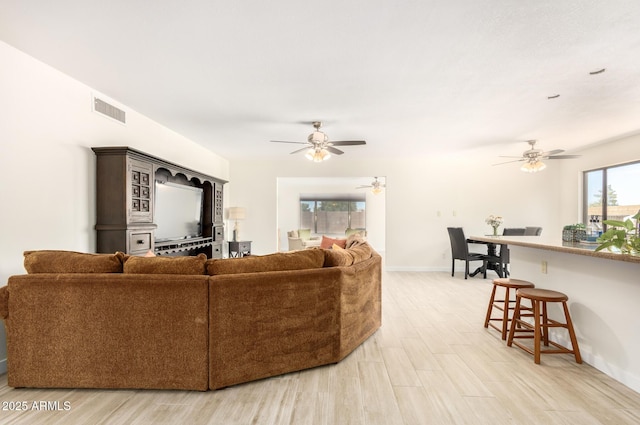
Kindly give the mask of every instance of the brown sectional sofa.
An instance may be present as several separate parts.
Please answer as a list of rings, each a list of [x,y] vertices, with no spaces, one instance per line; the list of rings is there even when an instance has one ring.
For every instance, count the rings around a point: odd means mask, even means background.
[[[355,239],[347,250],[316,249],[233,259],[207,259],[203,257],[129,257],[123,254],[87,254],[62,251],[34,251],[25,253],[25,267],[28,274],[10,277],[8,285],[0,288],[0,316],[4,318],[7,332],[8,384],[13,387],[64,388],[138,388],[203,390],[214,389],[340,361],[381,327],[381,257],[364,242]]]

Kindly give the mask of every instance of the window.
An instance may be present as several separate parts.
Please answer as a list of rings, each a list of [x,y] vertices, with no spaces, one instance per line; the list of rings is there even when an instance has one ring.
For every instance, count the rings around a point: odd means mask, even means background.
[[[584,196],[583,215],[584,223],[587,224],[594,219],[601,224],[603,220],[625,220],[636,214],[640,209],[640,161],[636,162],[598,169],[584,172]]]
[[[333,195],[319,196],[315,196],[311,195],[301,196],[300,203],[300,228],[310,228],[314,234],[344,234],[347,228],[358,229],[365,229],[366,206],[365,195],[359,195],[337,196]]]

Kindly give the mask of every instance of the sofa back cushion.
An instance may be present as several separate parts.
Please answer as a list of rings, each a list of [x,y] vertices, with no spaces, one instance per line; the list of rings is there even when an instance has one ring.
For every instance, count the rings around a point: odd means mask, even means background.
[[[346,249],[336,248],[335,246],[331,249],[323,249],[325,257],[324,267],[349,266],[357,264],[370,258],[373,254],[373,250],[369,244],[365,241],[361,241]]]
[[[349,266],[353,264],[353,256],[345,249],[332,247],[332,249],[323,249],[325,256],[324,267]]]
[[[124,273],[137,274],[163,274],[186,275],[205,275],[206,254],[199,254],[196,256],[166,257],[161,256],[153,257],[145,257],[129,256],[124,263]]]
[[[350,248],[358,245],[367,244],[366,239],[359,234],[353,234],[349,236],[348,236],[345,244],[346,248]]]
[[[353,257],[353,264],[357,264],[363,261],[367,260],[372,257],[373,251],[371,247],[368,243],[362,243],[364,244],[355,245],[345,251],[349,252]]]
[[[58,250],[40,250],[36,251],[24,251],[24,267],[28,274],[45,273],[121,273],[123,270],[123,265],[125,254],[118,252],[114,254],[97,254]]]
[[[277,253],[260,256],[248,256],[239,258],[219,259],[209,259],[206,264],[207,274],[212,275],[249,273],[273,271],[301,270],[305,269],[322,268],[325,260],[323,250],[317,249],[306,249],[306,250]]]

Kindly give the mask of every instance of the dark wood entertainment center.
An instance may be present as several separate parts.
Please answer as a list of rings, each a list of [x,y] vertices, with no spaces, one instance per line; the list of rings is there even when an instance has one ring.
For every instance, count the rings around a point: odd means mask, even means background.
[[[227,181],[206,175],[128,147],[93,147],[96,157],[96,209],[97,253],[110,253],[120,251],[133,255],[144,255],[151,250],[157,255],[194,255],[204,252],[208,258],[222,258],[224,231],[223,198],[223,186]],[[202,189],[202,208],[201,235],[197,237],[184,238],[156,241],[155,232],[158,224],[155,220],[155,182],[164,183],[168,182]]]

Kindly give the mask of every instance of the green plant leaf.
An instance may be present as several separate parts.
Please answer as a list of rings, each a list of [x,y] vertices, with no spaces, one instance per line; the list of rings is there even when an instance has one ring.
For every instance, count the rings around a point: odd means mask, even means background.
[[[604,220],[603,223],[608,225],[609,226],[620,227],[627,228],[627,226],[626,222],[621,221],[617,220]]]

